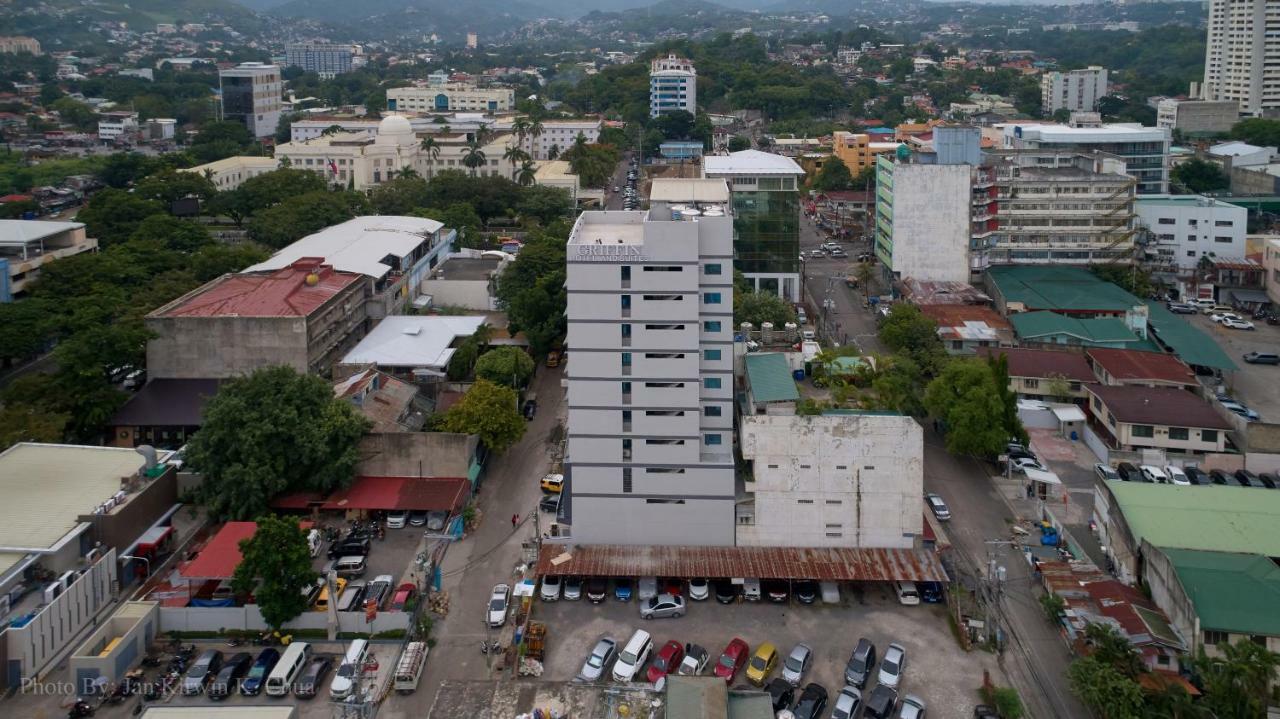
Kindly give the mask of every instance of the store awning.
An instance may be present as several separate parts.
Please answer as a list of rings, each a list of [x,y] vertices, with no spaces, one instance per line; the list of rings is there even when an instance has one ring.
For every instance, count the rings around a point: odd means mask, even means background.
[[[1051,484],[1056,485],[1061,484],[1061,481],[1054,472],[1038,470],[1031,468],[1026,468],[1026,474],[1028,479],[1046,484]]]
[[[1062,405],[1052,407],[1052,411],[1059,422],[1080,422],[1086,419],[1085,415],[1079,407],[1073,405],[1071,406]]]
[[[1264,291],[1253,289],[1230,289],[1228,292],[1235,302],[1250,304],[1269,304],[1271,301],[1268,295]]]

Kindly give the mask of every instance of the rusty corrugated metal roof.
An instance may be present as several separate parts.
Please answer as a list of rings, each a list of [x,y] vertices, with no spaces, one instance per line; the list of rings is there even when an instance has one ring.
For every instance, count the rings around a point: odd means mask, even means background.
[[[936,554],[928,550],[855,548],[694,547],[672,546],[577,545],[543,544],[537,565],[537,575],[706,577],[711,578],[811,579],[821,581],[947,581],[947,577]]]

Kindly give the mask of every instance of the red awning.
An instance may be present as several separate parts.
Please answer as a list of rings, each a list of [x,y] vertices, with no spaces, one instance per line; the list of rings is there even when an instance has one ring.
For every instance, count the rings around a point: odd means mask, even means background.
[[[180,575],[190,579],[230,579],[243,558],[238,544],[243,540],[252,537],[256,531],[256,522],[227,522],[204,547],[195,558],[180,569]]]
[[[470,482],[463,478],[382,477],[360,476],[345,490],[338,490],[325,499],[311,493],[298,493],[284,496],[272,501],[273,508],[302,510],[314,508],[332,511],[356,510],[453,511],[460,509],[470,492]]]

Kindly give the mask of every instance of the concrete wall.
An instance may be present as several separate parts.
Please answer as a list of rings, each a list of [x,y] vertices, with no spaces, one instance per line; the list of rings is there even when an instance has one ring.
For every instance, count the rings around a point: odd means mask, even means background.
[[[1242,167],[1232,167],[1230,171],[1230,192],[1235,195],[1260,195],[1267,196],[1276,195],[1280,190],[1280,177],[1267,173],[1260,168]]]
[[[69,662],[69,677],[79,692],[84,693],[87,687],[92,687],[95,679],[101,676],[111,683],[117,683],[130,668],[146,654],[148,646],[159,634],[160,619],[158,602],[126,602],[71,655]],[[121,639],[108,653],[102,654],[109,643],[116,638]]]
[[[420,294],[432,296],[432,305],[438,307],[445,306],[458,307],[483,311],[492,311],[497,309],[496,300],[490,293],[489,280],[471,280],[429,279],[422,280]]]
[[[967,165],[918,165],[897,163],[893,170],[893,240],[891,270],[898,277],[929,281],[967,282],[969,277],[970,204],[971,200],[970,169]]]
[[[115,549],[110,549],[53,602],[44,607],[31,622],[20,628],[10,627],[2,634],[7,646],[8,659],[4,678],[10,686],[16,686],[22,679],[37,677],[50,669],[54,661],[73,641],[77,641],[79,633],[96,620],[97,614],[107,607],[113,596],[113,589],[117,584],[117,565]]]
[[[160,631],[203,631],[240,630],[263,631],[269,628],[256,604],[239,607],[160,607]],[[380,611],[372,624],[366,621],[365,614],[361,612],[337,612],[340,632],[361,632],[374,634],[387,631],[408,629],[412,616],[409,612]],[[288,629],[325,629],[329,626],[327,612],[307,611],[284,626]]]
[[[166,512],[177,503],[177,490],[176,471],[170,466],[162,476],[151,481],[130,497],[126,503],[113,509],[109,515],[86,515],[79,517],[79,521],[91,523],[90,537],[107,546],[123,550],[131,545]]]
[[[384,476],[467,477],[479,440],[477,436],[442,432],[395,432],[391,433],[371,433],[364,436],[359,444],[360,460],[356,469],[357,475]]]
[[[740,546],[821,546],[910,548],[922,530],[923,458],[923,432],[913,418],[896,415],[833,416],[755,416],[741,419],[740,446],[744,459],[753,460],[754,481],[748,482],[746,489],[755,496],[754,524],[738,526],[737,539]]]
[[[213,318],[151,317],[146,320],[147,327],[156,335],[147,345],[147,369],[149,379],[170,378],[226,378],[246,374],[260,368],[276,365],[285,365],[303,373],[308,372],[307,337],[307,320],[300,318],[261,318],[231,317]]]
[[[1168,616],[1170,623],[1188,645],[1189,655],[1195,655],[1201,643],[1201,636],[1199,630],[1199,620],[1193,604],[1179,581],[1175,570],[1165,554],[1144,540],[1142,544],[1142,551],[1144,559],[1143,580],[1150,592],[1152,601]]]

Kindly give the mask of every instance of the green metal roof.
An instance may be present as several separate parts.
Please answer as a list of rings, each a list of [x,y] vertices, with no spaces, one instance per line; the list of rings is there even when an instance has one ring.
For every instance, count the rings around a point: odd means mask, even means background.
[[[795,401],[801,398],[784,355],[779,353],[750,353],[745,356],[746,371],[754,402],[772,402]]]
[[[1213,338],[1171,312],[1163,305],[1154,301],[1146,301],[1149,311],[1148,324],[1160,342],[1165,345],[1185,363],[1217,369],[1232,371],[1238,369],[1237,365],[1226,355]]]
[[[1120,482],[1107,482],[1106,486],[1115,498],[1137,543],[1144,539],[1155,546],[1229,552],[1253,552],[1280,557],[1280,492],[1264,489],[1226,486],[1202,487]]]
[[[1084,268],[1065,266],[996,266],[989,269],[987,273],[1007,302],[1022,303],[1029,310],[1056,310],[1082,312],[1093,311],[1123,312],[1141,304],[1141,300],[1115,284],[1102,280]]]
[[[1253,635],[1280,636],[1280,567],[1267,557],[1255,554],[1201,551],[1173,548],[1160,548],[1173,566],[1186,593],[1194,605],[1203,629]]]
[[[1136,343],[1142,340],[1128,328],[1122,320],[1110,317],[1100,318],[1080,319],[1047,311],[1037,311],[1011,314],[1009,318],[1020,340],[1058,334],[1066,335],[1078,338],[1083,343],[1114,343],[1119,342]]]

